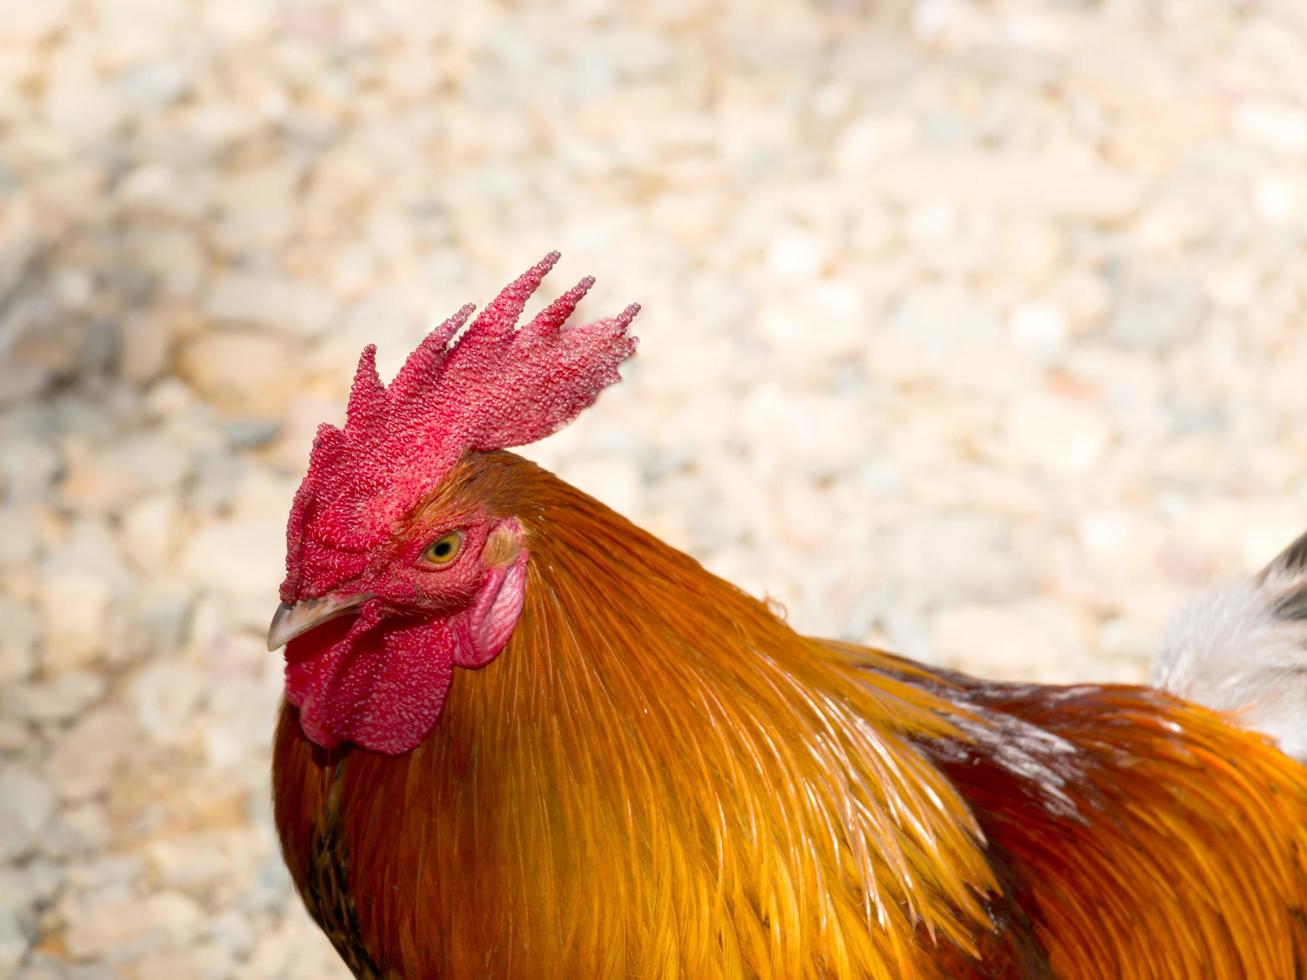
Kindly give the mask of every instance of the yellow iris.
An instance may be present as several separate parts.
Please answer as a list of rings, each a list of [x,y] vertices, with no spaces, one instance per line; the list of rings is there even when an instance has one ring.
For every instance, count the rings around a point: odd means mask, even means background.
[[[429,545],[423,554],[423,561],[432,566],[440,566],[447,565],[457,557],[461,550],[464,539],[463,531],[455,530],[445,534]]]

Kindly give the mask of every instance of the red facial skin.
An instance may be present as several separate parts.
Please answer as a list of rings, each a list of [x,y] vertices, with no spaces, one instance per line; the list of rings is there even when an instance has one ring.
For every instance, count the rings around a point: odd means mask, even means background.
[[[377,555],[360,578],[335,591],[340,596],[375,594],[355,614],[330,621],[292,640],[286,648],[286,695],[298,707],[305,735],[328,750],[347,741],[384,754],[401,754],[414,748],[433,727],[449,690],[455,666],[477,669],[491,662],[507,644],[523,606],[528,556],[519,523],[512,519],[490,521],[485,518],[418,528]],[[422,558],[428,546],[455,528],[463,532],[462,548],[450,563],[436,567]],[[493,533],[498,540],[489,557],[485,546]]]
[[[618,366],[635,352],[636,340],[626,332],[639,307],[632,304],[617,316],[571,327],[564,324],[593,282],[588,276],[517,327],[524,305],[559,257],[553,251],[512,282],[463,330],[472,308],[465,307],[434,330],[411,355],[388,386],[377,376],[374,347],[364,349],[349,397],[344,427],[319,426],[306,475],[293,502],[287,530],[287,574],[279,591],[283,605],[374,595],[347,616],[323,623],[287,644],[286,695],[299,711],[304,734],[325,749],[349,742],[383,753],[398,754],[414,748],[434,726],[457,666],[476,669],[489,663],[506,645],[523,606],[527,554],[521,525],[469,505],[431,504],[465,455],[532,443],[558,430],[596,400],[603,388],[619,379]],[[452,529],[465,535],[457,558],[437,568],[421,559],[426,548]]]

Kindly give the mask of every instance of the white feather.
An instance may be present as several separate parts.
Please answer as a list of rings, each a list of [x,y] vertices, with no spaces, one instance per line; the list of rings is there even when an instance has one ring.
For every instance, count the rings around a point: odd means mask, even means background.
[[[1158,686],[1187,699],[1235,716],[1242,725],[1274,738],[1286,753],[1307,762],[1307,617],[1307,569],[1304,565],[1305,535],[1252,581],[1221,586],[1189,602],[1174,618],[1165,635],[1154,670],[1153,681]]]

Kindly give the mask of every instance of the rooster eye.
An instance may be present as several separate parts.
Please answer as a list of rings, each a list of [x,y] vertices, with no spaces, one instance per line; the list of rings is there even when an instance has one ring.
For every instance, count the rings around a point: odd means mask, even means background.
[[[423,563],[433,566],[443,566],[449,564],[460,553],[464,538],[463,531],[455,530],[445,534],[428,546],[422,556]]]

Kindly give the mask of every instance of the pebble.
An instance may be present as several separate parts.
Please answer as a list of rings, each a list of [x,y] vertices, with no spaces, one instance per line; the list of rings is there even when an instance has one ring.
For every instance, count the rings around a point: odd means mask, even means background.
[[[0,750],[8,752],[16,752],[32,744],[32,733],[27,725],[11,718],[0,718]]]
[[[248,419],[235,419],[223,424],[223,433],[234,449],[244,450],[261,448],[275,440],[282,428],[281,422],[275,419],[250,418]]]
[[[1128,284],[1121,294],[1110,329],[1114,339],[1124,346],[1157,349],[1180,344],[1193,337],[1200,327],[1205,309],[1203,293],[1197,282],[1187,279],[1142,279]]]
[[[153,312],[138,312],[126,315],[118,324],[117,353],[117,368],[121,376],[130,383],[142,385],[156,378],[169,367],[173,335],[172,328],[166,317]]]
[[[822,237],[812,230],[796,225],[791,225],[781,229],[768,248],[765,260],[767,269],[782,279],[806,281],[816,278],[828,261],[827,247]]]
[[[321,287],[309,282],[295,281],[278,274],[231,271],[220,276],[210,289],[205,303],[208,314],[215,322],[257,326],[291,331],[301,336],[310,336],[320,333],[332,325],[333,308],[329,296]]]
[[[190,722],[208,687],[208,682],[203,672],[186,663],[163,661],[147,666],[135,676],[127,691],[127,701],[135,711],[136,719],[145,731],[158,741],[163,742],[185,739],[190,731]]]
[[[177,222],[192,216],[184,210],[179,213],[175,198],[195,194],[194,184],[188,184],[185,190],[173,186],[160,193],[160,198],[170,193],[174,199],[165,199],[157,203],[169,220],[153,220],[129,231],[125,237],[124,247],[134,264],[136,270],[167,305],[151,310],[149,315],[159,322],[152,329],[168,332],[168,340],[196,314],[188,305],[202,285],[207,274],[207,261],[204,244],[191,228]],[[153,189],[137,187],[137,193],[143,195]],[[139,317],[142,311],[129,311],[128,317]]]
[[[49,439],[24,433],[16,426],[0,428],[0,475],[10,505],[17,505],[32,501],[42,501],[48,498],[49,488],[62,466],[61,455]]]
[[[1281,154],[1293,157],[1307,157],[1307,112],[1300,106],[1287,101],[1259,98],[1242,100],[1234,110],[1232,119],[1233,129],[1236,135]]]
[[[82,514],[65,526],[62,540],[48,549],[44,555],[41,567],[42,576],[56,583],[64,576],[88,575],[102,580],[117,594],[125,594],[136,583],[119,547],[111,522],[93,514]]]
[[[69,145],[79,148],[87,147],[107,138],[123,124],[127,114],[127,106],[106,86],[100,86],[91,66],[66,56],[54,63],[44,96],[44,120],[54,133],[68,141]]]
[[[54,749],[50,764],[50,772],[63,799],[75,801],[91,798],[103,792],[115,777],[117,768],[139,744],[139,734],[130,714],[120,706],[109,705],[85,714],[60,738]]]
[[[199,933],[203,926],[204,912],[195,901],[181,892],[160,891],[142,898],[127,896],[74,908],[64,935],[69,952],[78,959],[101,957],[108,963],[122,963],[146,953],[183,947]]]
[[[40,591],[40,608],[44,639],[41,664],[48,670],[56,672],[72,667],[81,667],[91,665],[100,653],[114,592],[113,584],[105,577],[90,570],[80,571],[68,568],[47,571],[42,577]]]
[[[1020,303],[1013,309],[1008,319],[1008,331],[1013,343],[1018,347],[1041,353],[1053,352],[1063,347],[1068,340],[1069,328],[1067,318],[1059,308],[1050,304],[1034,302]]]
[[[106,807],[97,800],[66,800],[58,822],[42,837],[41,846],[43,855],[65,862],[70,880],[82,879],[88,871],[93,874],[108,870],[115,887],[120,879],[127,880],[138,876],[139,860],[134,856],[117,858],[97,856],[106,853],[115,838]],[[125,773],[124,777],[139,776],[141,771],[139,767],[133,772]]]
[[[137,112],[152,112],[160,110],[181,98],[190,87],[191,79],[185,66],[178,62],[161,61],[148,63],[125,72],[116,79],[115,87],[119,95]]]
[[[940,611],[931,633],[932,656],[960,670],[998,678],[1045,683],[1066,683],[1091,680],[1094,669],[1089,652],[1089,639],[1083,617],[1055,602],[1041,599],[1001,604],[978,603],[957,605]]]
[[[34,4],[12,4],[7,7],[4,18],[0,18],[0,37],[10,43],[32,44],[40,42],[54,34],[64,26],[72,0],[52,0],[48,3]]]
[[[968,600],[997,599],[1032,588],[1033,578],[1028,559],[1015,546],[1010,530],[998,520],[958,515],[923,522],[903,522],[881,532],[876,539],[876,551],[889,566],[896,568],[895,585],[925,598],[951,604]]]
[[[285,535],[285,516],[236,518],[217,522],[198,529],[188,536],[182,547],[180,566],[189,581],[224,595],[269,597],[275,595],[284,571],[283,559],[276,550],[282,548]]]
[[[177,495],[168,493],[155,493],[138,499],[124,510],[121,522],[121,538],[123,551],[139,572],[147,573],[168,567],[180,540],[182,515]]]
[[[1004,328],[996,310],[980,297],[958,286],[925,286],[900,298],[890,309],[885,329],[869,336],[864,353],[865,371],[869,377],[883,381],[910,384],[940,379],[950,386],[970,388],[986,382],[987,375],[982,363],[985,358],[997,356],[1004,345]]]
[[[1009,408],[1005,420],[1006,445],[1010,446],[1013,461],[1068,475],[1085,475],[1098,464],[1109,447],[1112,437],[1111,430],[1101,411],[1088,404],[1045,392],[1037,392],[1018,397]]]
[[[36,522],[23,510],[16,507],[0,507],[0,566],[17,566],[31,561],[37,554],[39,547]]]
[[[53,787],[33,772],[16,767],[0,768],[0,861],[10,861],[25,856],[35,849],[42,833],[56,812],[56,797]]]
[[[0,968],[12,975],[29,949],[39,930],[37,903],[48,896],[51,889],[45,880],[48,876],[42,873],[51,869],[34,864],[26,868],[0,869]]]
[[[637,514],[642,509],[643,480],[638,468],[632,461],[604,456],[578,459],[573,462],[574,484],[621,514]]]
[[[204,333],[187,343],[181,351],[179,366],[181,376],[204,396],[222,407],[248,412],[251,408],[275,410],[283,398],[287,396],[291,350],[290,344],[277,335],[247,329]]]
[[[896,203],[910,206],[924,202],[947,201],[955,206],[992,209],[998,213],[1110,223],[1127,219],[1137,210],[1142,199],[1142,185],[1134,176],[1097,165],[1062,164],[1014,154],[972,153],[951,149],[907,152],[885,161],[869,174],[868,190]]]
[[[95,674],[77,670],[66,670],[49,679],[19,684],[13,684],[0,688],[0,703],[6,715],[32,721],[55,722],[69,719],[102,696],[106,686],[103,678]]]
[[[1276,173],[1260,175],[1253,183],[1251,194],[1251,204],[1254,211],[1262,220],[1273,226],[1290,227],[1302,214],[1307,191],[1302,182]]]
[[[36,614],[29,606],[0,594],[0,683],[24,679],[36,668],[37,654],[42,635],[41,623]]]
[[[177,834],[154,842],[149,846],[146,857],[151,871],[165,887],[186,890],[191,893],[210,895],[246,886],[258,871],[257,862],[260,854],[253,829],[232,831],[209,831],[187,834]],[[229,942],[239,948],[248,947],[250,937],[239,936],[230,937]]]

